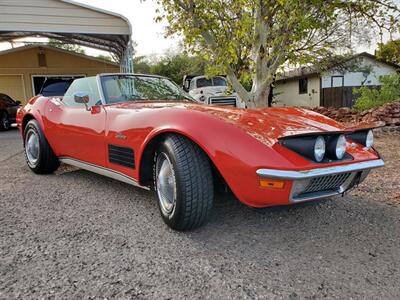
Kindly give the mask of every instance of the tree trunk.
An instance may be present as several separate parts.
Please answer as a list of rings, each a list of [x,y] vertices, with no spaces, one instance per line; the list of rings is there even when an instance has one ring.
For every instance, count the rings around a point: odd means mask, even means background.
[[[252,108],[259,108],[266,107],[268,106],[268,102],[270,91],[270,85],[261,85],[263,86],[259,88],[255,91],[254,96],[253,104],[254,104]]]

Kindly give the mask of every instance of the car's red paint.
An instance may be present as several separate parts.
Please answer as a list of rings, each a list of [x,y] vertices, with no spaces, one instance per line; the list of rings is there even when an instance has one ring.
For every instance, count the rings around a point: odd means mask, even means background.
[[[22,132],[25,118],[36,118],[56,155],[71,157],[124,173],[140,182],[141,162],[143,154],[149,142],[161,134],[169,132],[181,134],[192,140],[204,150],[239,200],[250,206],[259,207],[288,204],[292,181],[286,181],[283,189],[260,188],[256,170],[262,168],[286,170],[306,170],[320,168],[321,165],[308,160],[277,143],[278,138],[301,134],[331,132],[346,132],[350,130],[333,120],[311,111],[297,108],[270,108],[249,110],[202,105],[189,102],[130,102],[92,107],[90,112],[83,107],[66,107],[58,100],[53,98],[35,97],[18,112],[17,121]],[[136,169],[132,169],[110,164],[107,159],[107,144],[126,146],[134,149]],[[380,158],[374,149],[367,149],[360,145],[346,149],[354,158],[351,163],[360,162]],[[348,164],[348,160],[322,165],[326,166]]]

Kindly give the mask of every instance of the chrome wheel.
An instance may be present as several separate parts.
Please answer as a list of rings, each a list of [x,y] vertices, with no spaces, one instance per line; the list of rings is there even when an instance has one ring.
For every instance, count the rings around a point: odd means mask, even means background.
[[[175,209],[176,203],[176,192],[177,194],[175,173],[173,167],[173,166],[168,157],[165,153],[161,153],[157,156],[156,167],[156,184],[158,197],[160,206],[162,213],[166,216],[172,216]]]
[[[40,150],[38,134],[33,130],[29,130],[26,136],[25,141],[25,150],[28,161],[31,165],[35,166],[39,160]]]

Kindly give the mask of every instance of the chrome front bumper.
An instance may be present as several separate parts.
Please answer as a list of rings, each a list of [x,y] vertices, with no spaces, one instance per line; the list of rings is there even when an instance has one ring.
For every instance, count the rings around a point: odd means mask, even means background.
[[[293,181],[290,197],[290,202],[299,202],[327,197],[341,194],[350,189],[364,180],[370,171],[371,169],[384,166],[384,161],[380,159],[369,161],[349,164],[308,170],[296,171],[292,171],[269,169],[259,169],[256,173],[261,177]]]

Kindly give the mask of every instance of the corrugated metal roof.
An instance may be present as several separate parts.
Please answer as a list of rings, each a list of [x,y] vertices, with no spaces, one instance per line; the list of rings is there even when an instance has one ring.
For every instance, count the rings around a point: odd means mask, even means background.
[[[122,58],[125,50],[129,43],[131,34],[131,26],[128,20],[120,15],[69,0],[0,0],[0,41],[9,41],[21,37],[36,35],[45,37],[54,38],[66,43],[78,44],[103,50],[115,53],[118,57]]]

